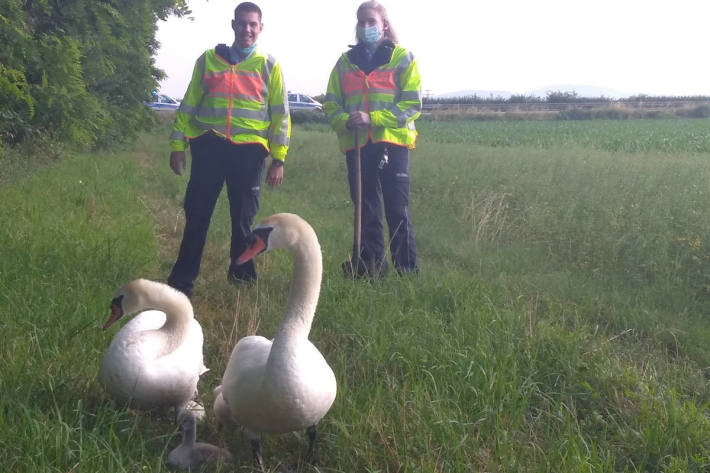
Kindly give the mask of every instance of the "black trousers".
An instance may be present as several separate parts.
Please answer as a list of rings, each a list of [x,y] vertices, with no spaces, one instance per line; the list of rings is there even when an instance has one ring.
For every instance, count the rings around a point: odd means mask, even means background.
[[[418,270],[414,232],[408,209],[410,184],[409,165],[409,151],[406,147],[382,143],[374,144],[370,142],[361,151],[362,204],[361,223],[361,260],[380,266],[384,263],[385,253],[384,230],[382,220],[382,206],[384,202],[384,211],[389,233],[389,247],[394,266],[401,273]],[[353,150],[346,153],[351,199],[355,203],[356,195],[355,164],[356,152]],[[387,162],[382,161],[386,147],[388,158]]]
[[[192,154],[191,173],[185,196],[184,207],[186,222],[177,260],[168,279],[170,285],[190,295],[199,270],[207,233],[216,202],[226,181],[232,228],[229,274],[240,279],[249,280],[257,279],[253,261],[237,266],[232,262],[247,248],[246,237],[249,233],[255,216],[258,211],[262,176],[267,152],[264,147],[258,144],[244,144],[236,145],[211,133],[207,133],[191,141],[190,145]]]

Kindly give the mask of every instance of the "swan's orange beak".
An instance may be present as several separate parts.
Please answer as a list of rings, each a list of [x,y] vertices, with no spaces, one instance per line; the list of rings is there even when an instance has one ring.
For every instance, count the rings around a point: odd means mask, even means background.
[[[236,264],[241,265],[252,259],[257,255],[266,249],[266,244],[262,238],[255,233],[251,233],[253,238],[250,244],[247,248],[236,260]]]
[[[103,330],[108,329],[111,325],[122,317],[123,313],[122,309],[120,305],[121,304],[113,303],[111,305],[111,312],[109,318],[103,326]]]

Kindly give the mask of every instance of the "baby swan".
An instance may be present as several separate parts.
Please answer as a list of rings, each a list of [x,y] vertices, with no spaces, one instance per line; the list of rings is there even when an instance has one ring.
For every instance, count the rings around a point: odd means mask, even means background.
[[[179,430],[183,434],[183,439],[182,443],[168,454],[167,461],[167,465],[184,470],[191,470],[200,468],[203,466],[214,468],[219,465],[232,464],[234,461],[233,457],[229,451],[211,444],[196,442],[196,419],[194,414],[189,411],[184,411],[181,415],[181,419]]]

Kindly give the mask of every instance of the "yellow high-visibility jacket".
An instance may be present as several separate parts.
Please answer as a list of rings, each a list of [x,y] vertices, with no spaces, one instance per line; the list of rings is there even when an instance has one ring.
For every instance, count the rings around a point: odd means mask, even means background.
[[[422,113],[421,86],[417,63],[412,54],[399,45],[395,45],[389,62],[366,74],[356,65],[351,62],[347,52],[342,54],[331,73],[323,106],[332,128],[336,131],[341,151],[345,152],[355,148],[354,134],[345,127],[349,114],[354,111],[364,111],[369,113],[371,124],[366,133],[360,133],[358,147],[364,146],[370,139],[373,143],[388,142],[414,149],[417,135],[414,121]]]
[[[233,65],[218,55],[215,48],[202,54],[196,62],[190,83],[177,114],[170,142],[172,151],[184,151],[188,140],[210,131],[228,139],[235,144],[246,143],[258,143],[264,146],[272,157],[283,162],[288,151],[291,129],[288,101],[280,67],[273,57],[256,51],[244,61]]]

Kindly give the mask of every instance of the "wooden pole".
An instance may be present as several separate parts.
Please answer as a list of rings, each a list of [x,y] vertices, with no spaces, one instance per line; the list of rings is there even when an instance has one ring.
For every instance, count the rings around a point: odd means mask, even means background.
[[[352,258],[353,276],[357,276],[360,263],[361,239],[362,197],[361,159],[359,143],[359,131],[356,127],[354,131],[355,149],[355,179],[356,183],[355,196],[354,237],[354,251],[355,253]]]

